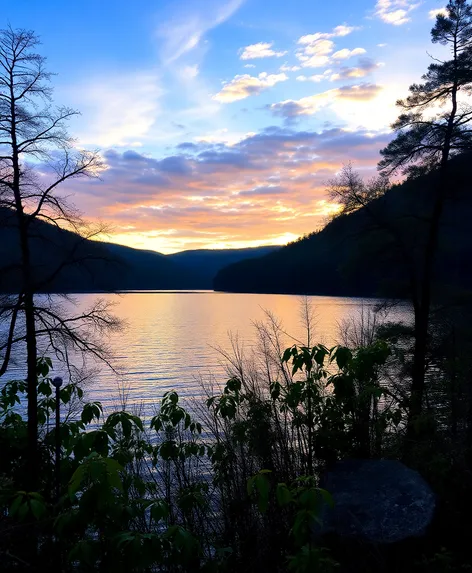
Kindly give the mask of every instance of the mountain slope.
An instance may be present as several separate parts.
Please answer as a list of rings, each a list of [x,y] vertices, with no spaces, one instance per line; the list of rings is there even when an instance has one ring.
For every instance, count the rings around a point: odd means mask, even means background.
[[[35,221],[31,227],[31,250],[33,265],[33,273],[36,289],[47,292],[57,291],[64,292],[99,291],[137,289],[166,289],[191,288],[198,288],[198,281],[189,271],[161,254],[148,251],[142,251],[108,243],[86,240],[69,231],[63,230],[41,221]],[[0,212],[0,291],[7,292],[21,290],[22,283],[18,263],[20,259],[19,238],[15,218],[11,212],[4,210]]]
[[[320,232],[309,236],[261,258],[236,263],[221,270],[214,279],[214,290],[241,292],[296,293],[355,296],[408,296],[411,290],[407,265],[411,265],[417,275],[423,259],[428,222],[432,209],[431,192],[437,180],[437,175],[433,173],[416,180],[409,181],[394,187],[383,197],[370,204],[368,212],[365,208],[333,220]],[[472,188],[470,174],[471,154],[453,159],[450,168],[450,190],[443,214],[435,272],[436,290],[453,289],[472,289],[472,268],[466,262],[472,257],[472,234],[469,229],[472,218]]]
[[[244,260],[260,257],[280,249],[280,246],[263,246],[261,247],[238,249],[205,249],[184,251],[169,255],[167,255],[167,258],[188,270],[201,281],[205,288],[213,289],[213,280],[219,270],[231,264]]]
[[[31,227],[32,238],[31,247],[35,288],[42,292],[80,292],[124,290],[211,289],[214,276],[218,270],[230,262],[267,253],[273,247],[264,247],[256,249],[186,251],[172,255],[164,255],[156,252],[136,249],[110,243],[85,240],[73,233],[40,221],[34,221]],[[22,290],[22,282],[19,264],[20,256],[19,238],[14,212],[0,208],[0,292],[10,292]]]

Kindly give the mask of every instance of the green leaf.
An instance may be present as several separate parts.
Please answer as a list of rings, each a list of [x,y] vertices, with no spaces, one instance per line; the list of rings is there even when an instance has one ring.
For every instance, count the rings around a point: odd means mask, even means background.
[[[339,346],[336,350],[334,355],[338,368],[341,369],[345,368],[352,358],[352,352],[348,348]]]
[[[68,492],[70,497],[74,496],[79,490],[86,474],[86,466],[83,464],[76,469],[69,482],[68,487]]]
[[[278,504],[282,507],[287,505],[294,500],[291,492],[285,483],[278,483],[276,490],[276,496]]]
[[[12,517],[13,516],[17,515],[20,505],[25,501],[25,497],[26,493],[24,492],[19,492],[15,497],[9,509],[9,513]]]
[[[150,511],[152,519],[157,522],[168,517],[170,513],[168,504],[162,500],[157,500],[150,505]]]
[[[30,505],[31,511],[34,517],[38,520],[42,518],[46,513],[46,506],[44,502],[45,501],[40,501],[36,499],[31,499],[30,501]]]

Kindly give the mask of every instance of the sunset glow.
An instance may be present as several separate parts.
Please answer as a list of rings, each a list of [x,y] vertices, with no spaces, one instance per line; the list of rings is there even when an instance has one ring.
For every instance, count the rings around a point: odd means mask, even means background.
[[[55,102],[83,112],[69,127],[79,146],[100,150],[105,167],[100,179],[71,182],[62,188],[89,220],[104,222],[112,231],[102,239],[130,246],[169,253],[188,249],[246,247],[270,244],[284,244],[321,227],[338,208],[327,200],[326,183],[349,161],[365,175],[374,175],[380,150],[391,138],[389,126],[396,116],[395,101],[406,94],[409,85],[418,79],[430,61],[427,50],[439,55],[442,48],[428,44],[432,20],[445,6],[435,0],[373,0],[317,2],[275,0],[269,4],[264,0],[167,0],[157,3],[139,0],[132,5],[124,0],[84,0],[79,11],[56,0],[41,4],[33,0],[6,0],[2,5],[5,20],[15,27],[33,28],[42,38],[42,53],[48,57],[48,68],[54,73]]]

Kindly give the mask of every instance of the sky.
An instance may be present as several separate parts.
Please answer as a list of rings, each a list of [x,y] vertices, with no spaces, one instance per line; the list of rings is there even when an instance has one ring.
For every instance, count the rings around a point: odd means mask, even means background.
[[[284,243],[322,227],[335,210],[326,193],[327,182],[349,161],[366,177],[375,175],[380,151],[392,137],[390,126],[398,114],[395,101],[407,94],[408,86],[419,81],[433,57],[442,51],[429,40],[436,13],[444,7],[444,0],[185,0],[0,0],[3,26],[32,29],[41,39],[40,53],[47,57],[47,66],[53,75],[54,101],[82,112],[70,123],[69,130],[81,148],[100,151],[105,167],[99,180],[72,180],[62,189],[89,220],[104,222],[110,230],[107,241],[167,253],[199,248],[230,248]]]

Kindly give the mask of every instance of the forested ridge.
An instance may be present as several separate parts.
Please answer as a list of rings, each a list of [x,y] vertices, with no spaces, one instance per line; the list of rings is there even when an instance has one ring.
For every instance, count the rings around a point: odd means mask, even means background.
[[[322,229],[261,258],[239,262],[224,268],[215,277],[214,288],[221,291],[311,294],[339,296],[388,296],[408,298],[410,294],[405,265],[397,243],[387,228],[378,221],[387,222],[395,227],[412,256],[420,260],[424,249],[426,231],[432,208],[432,191],[437,181],[438,173],[431,173],[393,186],[384,196],[373,200],[369,208],[377,215],[376,220],[366,208],[361,207],[354,212],[337,216]],[[471,155],[466,153],[451,160],[448,186],[450,190],[441,222],[441,232],[438,241],[438,254],[435,264],[434,288],[439,297],[445,290],[466,291],[472,289],[472,269],[467,262],[472,256],[472,236],[470,229],[472,210],[472,195],[470,191],[470,169]]]

